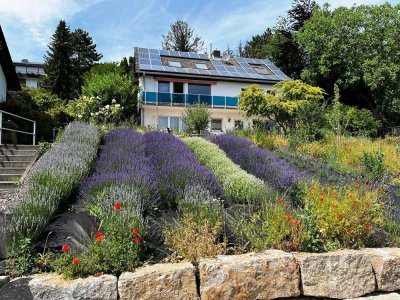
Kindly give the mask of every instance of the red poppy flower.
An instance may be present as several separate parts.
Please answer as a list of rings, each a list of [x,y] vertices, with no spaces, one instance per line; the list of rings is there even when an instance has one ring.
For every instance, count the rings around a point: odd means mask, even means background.
[[[324,192],[321,192],[320,195],[321,196],[323,197],[325,194]]]
[[[350,233],[350,229],[346,229],[345,231],[348,236]]]
[[[339,219],[343,219],[344,218],[344,214],[338,214]]]
[[[77,265],[80,263],[80,260],[76,258],[73,258],[72,263],[72,264]]]
[[[380,189],[379,187],[377,190],[378,193],[381,193],[382,191],[381,187]]]
[[[321,196],[320,201],[323,202],[324,200],[323,196],[322,198]]]
[[[62,247],[62,251],[64,252],[68,252],[70,250],[70,246],[68,244],[64,244]]]
[[[365,224],[365,227],[367,230],[371,230],[371,225],[369,224]]]
[[[100,235],[96,237],[96,240],[100,242],[104,240],[104,237],[101,235]]]
[[[294,221],[293,222],[294,227],[295,226],[299,226],[300,224],[300,222],[296,220]]]
[[[139,234],[139,230],[136,228],[133,229],[133,234],[138,235]]]
[[[114,209],[118,211],[119,210],[121,209],[121,203],[117,203],[114,205]]]
[[[99,231],[97,231],[95,235],[97,236],[95,237],[102,236],[101,232]]]
[[[136,243],[140,243],[141,241],[139,237],[135,237],[133,241]]]
[[[279,204],[281,204],[285,201],[283,200],[277,200],[278,205]]]
[[[293,219],[292,218],[291,216],[286,216],[287,221],[289,222]]]

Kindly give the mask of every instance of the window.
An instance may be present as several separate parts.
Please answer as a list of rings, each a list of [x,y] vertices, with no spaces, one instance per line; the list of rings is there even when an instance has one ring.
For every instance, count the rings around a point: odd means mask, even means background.
[[[174,131],[179,131],[179,124],[180,118],[178,117],[170,117],[170,129]]]
[[[211,96],[211,85],[209,85],[193,84],[189,83],[188,86],[188,94],[203,95],[207,95]]]
[[[263,65],[253,65],[253,69],[258,73],[264,75],[273,75],[273,74],[269,68]]]
[[[222,131],[222,119],[212,119],[211,122],[211,130],[214,131]]]
[[[176,67],[180,68],[182,67],[180,62],[178,61],[168,61],[169,66],[172,67]]]
[[[201,69],[206,70],[208,69],[207,65],[203,63],[196,63],[195,65],[197,69]]]
[[[168,127],[168,117],[158,117],[158,128],[159,130],[164,129]]]
[[[160,81],[158,83],[158,92],[161,93],[169,93],[170,91],[170,82],[166,82]]]

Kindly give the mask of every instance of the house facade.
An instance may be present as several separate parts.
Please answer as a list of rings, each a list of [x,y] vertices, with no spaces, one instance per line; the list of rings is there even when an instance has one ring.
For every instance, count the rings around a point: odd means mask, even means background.
[[[38,88],[41,80],[45,77],[44,64],[42,63],[29,62],[28,59],[24,59],[19,62],[14,62],[15,70],[19,79],[20,85],[31,88]]]
[[[7,91],[10,90],[20,90],[20,86],[8,48],[1,26],[0,27],[0,102],[6,101]]]
[[[219,51],[214,51],[211,55],[188,52],[183,52],[142,48],[135,48],[134,62],[135,72],[139,80],[141,106],[140,104],[141,122],[143,126],[159,129],[169,128],[174,131],[183,131],[187,128],[181,118],[186,106],[197,104],[204,104],[209,107],[211,114],[211,121],[208,129],[213,132],[225,132],[240,127],[248,128],[253,126],[254,120],[244,118],[237,108],[239,93],[251,84],[257,84],[267,93],[277,82],[291,79],[280,70],[267,59],[258,59],[235,57],[227,55],[221,56]]]

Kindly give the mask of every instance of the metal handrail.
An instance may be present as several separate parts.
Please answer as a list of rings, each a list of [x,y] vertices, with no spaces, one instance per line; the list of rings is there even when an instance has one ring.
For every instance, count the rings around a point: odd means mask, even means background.
[[[0,110],[0,145],[2,145],[2,136],[3,130],[8,131],[25,134],[30,135],[32,135],[33,143],[34,146],[36,143],[36,121],[7,112]],[[27,132],[14,129],[6,128],[3,127],[3,114],[9,115],[23,120],[28,121],[33,123],[33,131],[31,132]]]

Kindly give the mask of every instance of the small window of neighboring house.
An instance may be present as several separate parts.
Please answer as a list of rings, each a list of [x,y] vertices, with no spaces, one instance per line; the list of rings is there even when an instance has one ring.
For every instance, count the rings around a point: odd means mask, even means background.
[[[178,61],[168,61],[169,66],[172,67],[176,67],[181,68],[182,66],[180,62]]]
[[[214,131],[222,131],[222,119],[212,119],[211,122],[211,130]]]
[[[201,69],[206,70],[208,69],[207,65],[203,63],[196,63],[195,65],[197,69]]]

